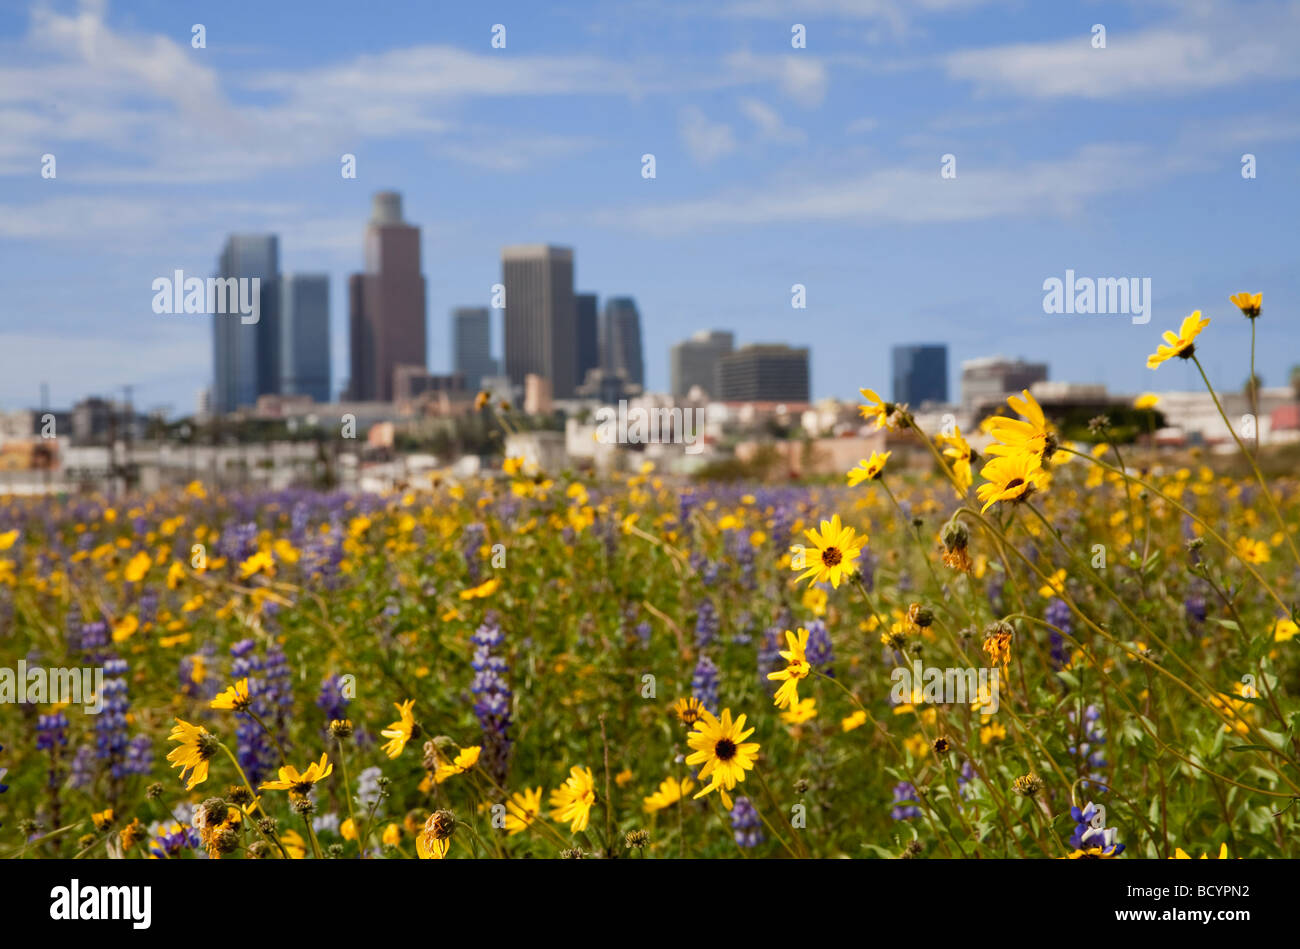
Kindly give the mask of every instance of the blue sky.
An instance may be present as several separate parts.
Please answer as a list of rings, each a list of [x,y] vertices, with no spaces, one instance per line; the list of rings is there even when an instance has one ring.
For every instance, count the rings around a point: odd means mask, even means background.
[[[1200,348],[1215,382],[1238,388],[1247,376],[1249,332],[1226,298],[1237,289],[1264,292],[1259,369],[1266,384],[1281,384],[1300,357],[1296,259],[1300,156],[1300,6],[1283,2],[998,2],[990,0],[743,0],[599,3],[256,2],[2,2],[0,25],[0,409],[34,405],[44,380],[56,406],[133,383],[137,405],[188,413],[211,374],[210,317],[154,315],[150,282],[177,269],[207,276],[228,232],[278,232],[283,269],[330,272],[335,386],[347,375],[345,276],[359,268],[371,192],[396,188],[423,234],[431,367],[449,369],[449,310],[487,302],[505,243],[545,241],[575,247],[578,290],[636,297],[642,313],[649,385],[667,388],[669,345],[700,328],[733,328],[740,341],[787,341],[812,347],[814,395],[852,398],[861,384],[887,389],[891,343],[947,341],[954,387],[960,360],[999,353],[1048,360],[1054,380],[1104,381],[1120,392],[1193,386],[1186,365],[1144,368],[1161,332],[1198,307],[1214,319]],[[1153,320],[1143,327],[1122,316],[1044,315],[1042,282],[1069,269],[1081,275],[1152,278]],[[790,286],[807,286],[807,310],[790,309]],[[342,154],[357,155],[358,179],[340,178]],[[807,49],[790,48],[793,23],[807,27]],[[657,178],[641,178],[641,154],[656,155]],[[1258,178],[1242,179],[1242,154],[1256,155]],[[57,179],[40,177],[43,154],[56,155]],[[956,179],[940,178],[942,155],[956,155]],[[205,25],[207,49],[190,47],[192,24]],[[1106,26],[1106,49],[1091,47],[1092,25]],[[496,23],[506,26],[506,49],[490,47]]]

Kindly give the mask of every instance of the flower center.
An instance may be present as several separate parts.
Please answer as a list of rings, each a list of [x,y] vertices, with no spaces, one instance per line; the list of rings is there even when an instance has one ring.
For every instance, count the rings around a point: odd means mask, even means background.
[[[1007,490],[1014,488],[1019,487],[1024,485],[1024,479],[1016,478],[1007,483]]]
[[[730,760],[736,755],[736,745],[729,739],[723,738],[718,741],[715,746],[715,756],[721,761],[725,762]]]
[[[843,556],[838,547],[828,547],[823,551],[822,558],[824,564],[830,568],[841,563]]]

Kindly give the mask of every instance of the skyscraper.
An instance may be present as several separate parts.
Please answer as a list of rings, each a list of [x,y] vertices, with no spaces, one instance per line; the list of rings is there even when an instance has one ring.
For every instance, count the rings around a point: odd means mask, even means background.
[[[634,300],[629,297],[615,297],[607,300],[601,324],[600,340],[602,368],[611,371],[623,371],[629,383],[644,385],[644,377],[639,314]]]
[[[329,402],[331,397],[331,379],[329,277],[325,274],[284,274],[280,281],[280,393],[287,395],[308,395],[318,402]]]
[[[973,359],[962,363],[962,402],[965,409],[970,410],[1000,402],[1009,394],[1016,394],[1038,382],[1046,381],[1048,377],[1048,365],[1044,363],[1030,363],[1020,359],[1013,360],[1000,356]]]
[[[505,247],[502,253],[503,282],[505,287],[505,371],[513,386],[522,387],[528,374],[535,374],[549,381],[552,396],[559,399],[572,398],[577,383],[576,306],[574,296],[574,263],[572,249],[536,244]]]
[[[732,402],[762,402],[807,403],[810,397],[809,350],[780,344],[750,344],[718,359],[714,397],[719,401]]]
[[[373,196],[372,215],[365,235],[365,272],[352,275],[349,281],[350,336],[350,398],[363,401],[393,401],[395,368],[398,364],[427,367],[426,313],[426,285],[420,270],[420,229],[403,221],[401,195],[395,192],[378,192]]]
[[[599,368],[600,362],[597,295],[593,294],[579,294],[575,296],[576,306],[576,318],[577,356],[576,377],[578,384],[583,384],[590,370]]]
[[[463,373],[465,388],[472,390],[480,390],[482,378],[496,375],[497,365],[491,354],[490,311],[485,307],[458,307],[452,313],[454,371]]]
[[[926,402],[946,403],[948,399],[948,378],[947,347],[941,344],[914,344],[894,346],[892,350],[893,375],[892,380],[894,402],[917,407]]]
[[[255,404],[258,395],[278,392],[279,374],[278,240],[276,235],[231,235],[224,246],[218,262],[218,276],[224,279],[255,278],[260,281],[258,323],[245,323],[238,314],[212,314],[214,347],[213,411],[220,414]]]
[[[674,345],[670,352],[672,394],[677,397],[687,396],[692,388],[697,386],[710,395],[714,395],[717,363],[722,357],[731,353],[734,347],[734,334],[728,331],[699,331],[690,338]]]

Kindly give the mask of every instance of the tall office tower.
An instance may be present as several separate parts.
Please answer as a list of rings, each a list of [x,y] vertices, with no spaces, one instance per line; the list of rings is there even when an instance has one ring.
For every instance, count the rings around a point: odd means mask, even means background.
[[[973,359],[962,363],[962,406],[969,411],[1000,402],[1009,394],[1017,394],[1037,383],[1048,379],[1048,365],[1044,363],[1030,363],[1020,359],[1013,360],[1000,356]]]
[[[576,310],[577,363],[576,368],[576,380],[580,386],[585,380],[589,371],[600,367],[597,296],[593,294],[579,294],[575,296]]]
[[[576,307],[574,296],[574,262],[572,249],[547,245],[516,245],[502,249],[503,282],[505,287],[505,372],[513,386],[523,388],[527,375],[536,374],[549,382],[552,398],[571,399],[577,384]]]
[[[427,367],[426,314],[426,283],[420,271],[420,229],[403,221],[401,195],[395,192],[378,192],[373,196],[372,215],[365,234],[365,272],[351,275],[349,282],[351,368],[349,394],[353,400],[392,402],[394,393],[394,370],[398,364]]]
[[[734,335],[731,331],[699,331],[691,337],[672,346],[670,353],[671,373],[671,392],[676,397],[685,397],[696,385],[710,396],[714,394],[717,361],[734,350]]]
[[[454,365],[452,370],[463,374],[465,388],[476,391],[481,388],[483,378],[496,375],[497,369],[496,362],[491,355],[490,310],[485,307],[460,307],[453,310],[452,319]]]
[[[600,340],[602,368],[612,372],[622,370],[630,383],[644,386],[644,377],[639,314],[634,300],[628,296],[607,299],[601,324]]]
[[[276,235],[231,235],[224,246],[218,262],[218,277],[225,279],[256,279],[260,281],[258,323],[245,323],[234,306],[231,312],[212,315],[214,347],[213,411],[219,414],[255,404],[259,395],[277,392],[279,384],[278,241]]]
[[[917,407],[926,402],[946,403],[948,399],[948,388],[947,381],[948,367],[946,346],[941,344],[914,344],[895,346],[892,350],[893,376],[893,401]]]
[[[718,359],[716,374],[716,400],[728,402],[781,402],[808,403],[810,393],[809,350],[781,344],[750,344]]]
[[[280,281],[280,393],[287,395],[308,395],[317,402],[329,402],[331,395],[331,376],[329,278],[327,274],[284,274]]]

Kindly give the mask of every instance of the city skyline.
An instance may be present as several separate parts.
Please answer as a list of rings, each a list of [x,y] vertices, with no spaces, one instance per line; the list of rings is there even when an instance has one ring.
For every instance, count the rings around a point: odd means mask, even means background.
[[[165,404],[185,415],[212,369],[209,319],[150,312],[150,281],[175,271],[210,274],[213,250],[228,233],[277,233],[285,270],[329,273],[332,391],[347,377],[347,295],[372,191],[399,190],[422,228],[429,371],[450,371],[450,310],[489,302],[502,246],[530,241],[563,244],[582,257],[577,286],[633,294],[641,311],[647,388],[668,391],[670,345],[707,326],[733,327],[745,341],[781,340],[811,349],[813,397],[851,398],[864,380],[888,378],[890,346],[925,337],[949,344],[949,392],[963,360],[996,354],[1052,363],[1054,379],[1106,382],[1114,392],[1197,385],[1192,368],[1168,366],[1165,379],[1107,358],[1118,347],[1151,346],[1193,308],[1220,322],[1240,319],[1225,297],[1234,290],[1262,291],[1277,343],[1258,353],[1265,385],[1285,385],[1300,329],[1287,315],[1300,293],[1288,250],[1299,201],[1288,171],[1300,158],[1293,46],[1300,37],[1300,14],[1284,3],[1252,3],[1252,18],[1237,18],[1228,5],[1094,4],[1083,18],[1061,8],[1021,10],[1016,17],[978,17],[1005,4],[989,2],[904,14],[887,5],[737,4],[709,11],[653,2],[622,10],[578,3],[557,16],[505,3],[508,47],[493,51],[487,21],[471,10],[415,11],[400,35],[369,10],[329,4],[328,26],[238,0],[205,16],[207,48],[189,45],[193,14],[146,0],[133,7],[58,0],[0,10],[1,90],[8,134],[0,148],[0,278],[8,290],[0,343],[7,356],[0,407],[36,405],[43,380],[55,405],[134,384],[141,409]],[[1046,315],[1043,282],[1071,271],[1089,276],[1152,279],[1152,322],[1138,326],[1125,316]],[[1216,385],[1239,389],[1250,343],[1224,333],[1201,352]],[[807,24],[807,49],[790,48],[790,21]],[[1109,47],[1091,48],[1090,27],[1105,23]],[[806,287],[807,309],[790,307],[792,285]],[[943,155],[955,155],[956,178],[940,178]],[[57,158],[57,178],[41,177],[43,155]],[[339,175],[343,155],[355,156],[357,178]],[[656,178],[641,177],[644,154],[656,155]],[[1245,153],[1257,159],[1258,178],[1242,178]],[[637,40],[651,22],[657,34],[653,49]],[[153,57],[159,68],[144,75],[131,64]]]

